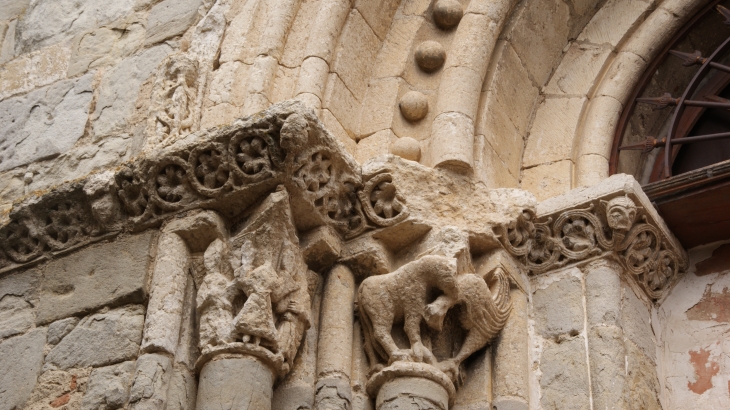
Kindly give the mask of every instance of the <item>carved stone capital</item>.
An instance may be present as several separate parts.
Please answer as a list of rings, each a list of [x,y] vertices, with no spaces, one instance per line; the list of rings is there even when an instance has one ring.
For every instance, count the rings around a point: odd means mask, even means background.
[[[563,195],[549,199],[539,204],[536,213],[525,212],[519,220],[502,228],[501,237],[505,249],[519,258],[531,274],[539,274],[571,265],[585,264],[598,258],[609,257],[620,263],[629,280],[643,291],[649,299],[657,301],[662,298],[689,265],[686,253],[655,210],[637,182],[630,175],[615,175],[592,187],[577,189]]]

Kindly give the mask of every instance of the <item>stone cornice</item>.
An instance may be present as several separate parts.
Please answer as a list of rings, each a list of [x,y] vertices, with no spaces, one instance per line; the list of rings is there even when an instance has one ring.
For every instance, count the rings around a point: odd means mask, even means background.
[[[569,266],[583,264],[600,257],[609,257],[619,261],[633,284],[639,288],[653,301],[662,299],[688,266],[688,255],[657,213],[635,179],[629,175],[619,174],[611,177],[592,187],[573,190],[563,195],[546,200],[538,205],[536,215],[526,211],[520,220],[509,226],[502,236],[503,244],[508,251],[520,259],[530,274],[539,274]]]
[[[314,113],[299,101],[279,103],[256,115],[238,120],[230,125],[191,134],[115,169],[68,183],[14,205],[4,226],[0,227],[0,272],[7,271],[124,231],[135,232],[157,226],[177,214],[195,209],[212,209],[233,220],[279,185],[284,185],[290,194],[297,229],[304,231],[325,225],[331,226],[345,239],[380,226],[389,226],[407,217],[408,211],[392,185],[392,177],[384,173],[371,177],[370,182],[363,180],[360,166],[325,129]]]

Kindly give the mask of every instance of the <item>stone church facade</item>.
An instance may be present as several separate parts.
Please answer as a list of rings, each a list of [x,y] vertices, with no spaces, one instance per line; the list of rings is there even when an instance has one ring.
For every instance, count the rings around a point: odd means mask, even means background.
[[[700,196],[723,187],[724,162],[680,172],[679,148],[671,148],[672,125],[693,97],[655,99],[661,110],[637,108],[634,101],[717,84],[702,108],[727,108],[726,80],[723,73],[730,2],[715,0],[53,0],[0,0],[0,410],[40,409],[279,410],[551,410],[730,408],[730,244],[722,218],[706,226],[691,222],[692,210],[712,205],[725,210],[729,201]],[[670,70],[665,58],[671,48],[681,49],[686,63]],[[619,151],[620,144],[638,144],[640,151]]]

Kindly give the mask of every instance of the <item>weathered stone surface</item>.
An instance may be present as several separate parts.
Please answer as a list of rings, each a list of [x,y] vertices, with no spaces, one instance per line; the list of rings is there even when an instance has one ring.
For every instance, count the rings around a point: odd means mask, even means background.
[[[525,150],[522,167],[527,167],[571,158],[574,136],[577,125],[587,98],[553,98],[547,100],[537,109],[537,113],[531,129],[529,138]]]
[[[622,312],[622,320],[625,337],[632,341],[642,350],[645,355],[653,361],[656,361],[656,345],[653,334],[651,317],[649,307],[636,296],[633,289],[625,286],[623,291]]]
[[[532,193],[540,201],[566,193],[571,189],[573,166],[571,160],[565,160],[539,165],[535,167],[523,169],[521,184],[522,188]]]
[[[5,410],[21,409],[29,398],[35,385],[43,363],[43,353],[46,336],[46,329],[35,329],[21,336],[9,339],[0,344],[0,409]]]
[[[103,27],[80,36],[74,40],[68,70],[68,77],[75,76],[93,68],[118,63],[122,58],[132,54],[142,43],[144,39],[145,29],[139,15],[134,15],[131,21],[113,27]]]
[[[610,56],[612,50],[607,47],[601,47],[589,44],[583,44],[573,43],[559,65],[544,91],[549,94],[570,94],[587,95],[591,91],[598,76],[601,70]]]
[[[172,374],[171,363],[171,359],[165,355],[152,353],[143,355],[138,358],[134,374],[134,380],[129,392],[129,408],[132,410],[156,410],[164,407],[166,401],[168,384]]]
[[[626,360],[627,364],[626,387],[623,392],[624,400],[631,409],[662,410],[663,408],[659,400],[660,385],[657,376],[657,369],[655,364],[638,348],[631,342],[625,343],[627,356]],[[722,386],[724,391],[725,386]]]
[[[270,369],[258,360],[252,357],[238,357],[218,360],[207,363],[200,373],[196,410],[271,410],[273,376]]]
[[[175,367],[177,368],[173,368],[166,395],[165,410],[194,410],[196,401],[197,384],[195,375],[184,369]]]
[[[31,328],[35,320],[35,308],[38,302],[38,297],[39,275],[35,272],[20,272],[0,278],[0,339],[16,335],[22,333]]]
[[[0,171],[26,164],[37,160],[52,157],[69,150],[83,134],[88,119],[89,107],[92,98],[91,85],[93,75],[89,74],[74,80],[64,80],[47,87],[36,90],[24,96],[7,99],[0,103],[0,134],[4,135],[0,143]]]
[[[61,369],[66,369],[74,367],[102,366],[136,358],[142,335],[142,327],[144,319],[144,307],[136,305],[131,305],[120,308],[88,316],[80,321],[78,325],[56,346],[46,355],[46,364],[54,365]]]
[[[48,344],[55,345],[59,343],[65,336],[73,330],[78,323],[79,323],[80,319],[76,317],[71,317],[59,320],[50,324],[48,328],[47,340]]]
[[[139,54],[125,59],[113,69],[107,72],[99,86],[99,94],[97,98],[95,110],[91,117],[97,137],[109,134],[127,125],[128,118],[134,111],[140,87],[144,81],[149,79],[152,74],[156,72],[158,65],[173,50],[167,45],[160,45],[148,49]]]
[[[92,0],[62,0],[58,1],[35,1],[31,2],[19,26],[19,41],[17,45],[19,53],[27,52],[45,45],[51,44],[65,40],[76,34],[113,21],[130,13],[135,4],[136,0],[122,0],[109,3],[102,3]]]
[[[16,17],[24,11],[29,4],[30,0],[0,0],[0,21],[10,20]]]
[[[0,70],[0,100],[12,95],[28,92],[38,87],[51,84],[59,80],[65,79],[70,57],[70,49],[64,45],[53,45],[27,54],[8,62]]]
[[[600,261],[585,268],[586,276],[585,277],[587,322],[589,327],[600,325],[610,325],[619,326],[621,321],[621,284],[620,275],[621,269],[619,265],[613,262],[604,262]]]
[[[87,388],[81,404],[81,410],[112,410],[121,409],[127,401],[129,396],[129,388],[132,381],[132,377],[134,370],[134,361],[128,361],[119,364],[95,369],[90,374]]]
[[[520,289],[511,289],[510,294],[512,309],[509,318],[499,337],[491,344],[494,357],[493,367],[493,386],[492,390],[495,398],[512,399],[520,399],[526,402],[529,398],[528,380],[529,374],[529,367],[528,360],[529,356],[528,347],[529,342],[528,329],[528,306],[527,295]]]
[[[609,0],[593,17],[578,38],[579,41],[586,41],[596,44],[607,44],[614,47],[618,44],[627,32],[639,23],[641,17],[646,11],[651,6],[649,2],[629,0]]]
[[[623,398],[618,394],[631,386],[626,386],[626,352],[624,347],[622,330],[615,326],[598,326],[591,329],[588,334],[588,340],[591,375],[591,384],[593,395],[594,408],[605,409],[624,409]]]
[[[361,102],[363,98],[368,84],[369,73],[375,60],[381,42],[362,16],[354,9],[350,14],[341,35],[340,42],[334,61],[332,71],[336,72],[355,97]]]
[[[551,284],[547,288],[538,290],[533,295],[533,311],[535,319],[535,326],[538,333],[547,338],[569,335],[573,336],[581,332],[584,326],[581,279],[573,276],[569,276]]]
[[[56,370],[50,370],[46,371],[40,376],[28,402],[24,408],[26,410],[50,410],[55,408],[74,409],[78,409],[86,388],[91,368],[83,368],[81,369],[72,369],[68,371]]]
[[[47,323],[68,316],[88,311],[105,305],[122,303],[140,302],[144,299],[152,231],[141,234],[122,238],[113,242],[95,245],[63,258],[53,261],[40,269],[44,275],[37,323]]]
[[[183,33],[195,22],[199,14],[198,10],[203,3],[202,0],[165,0],[152,7],[146,25],[146,34],[145,45],[153,44]]]
[[[542,390],[541,405],[544,410],[585,410],[590,409],[588,376],[585,347],[585,341],[581,336],[559,343],[548,343],[543,352],[540,362],[540,369],[542,373],[540,380],[540,386]]]

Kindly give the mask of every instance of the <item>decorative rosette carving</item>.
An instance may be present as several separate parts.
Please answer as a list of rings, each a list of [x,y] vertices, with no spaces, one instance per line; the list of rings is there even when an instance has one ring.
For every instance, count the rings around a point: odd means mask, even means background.
[[[30,261],[41,255],[44,249],[44,245],[34,225],[26,218],[20,218],[10,222],[2,232],[2,236],[0,243],[4,252],[12,260],[17,263],[22,263]]]
[[[382,173],[373,177],[365,183],[364,187],[358,194],[361,203],[362,203],[364,211],[370,221],[380,226],[391,226],[406,219],[409,214],[403,196],[398,193],[391,174],[387,173]]]
[[[645,216],[640,223],[636,221],[639,209],[628,196],[618,196],[608,201],[600,201],[599,208],[592,203],[585,208],[567,210],[559,214],[553,223],[553,217],[547,217],[539,223],[531,212],[526,212],[514,222],[502,228],[500,237],[505,249],[514,255],[522,258],[525,265],[532,274],[539,274],[604,253],[614,253],[627,271],[652,299],[658,299],[686,265],[676,250],[669,249],[667,242],[658,228],[647,222]]]
[[[196,192],[208,197],[217,197],[227,190],[230,184],[230,159],[228,155],[228,151],[223,144],[216,142],[209,142],[194,148],[191,152],[188,161],[189,167],[192,171],[193,178],[189,178],[190,184]]]

